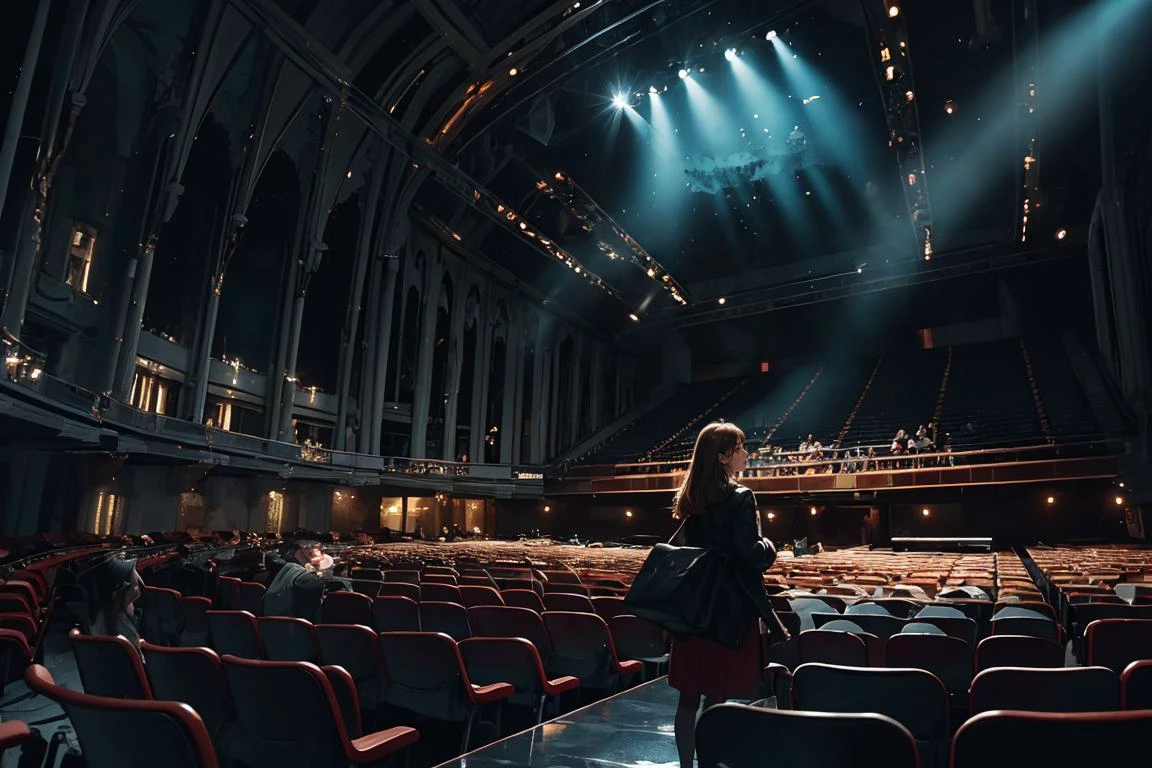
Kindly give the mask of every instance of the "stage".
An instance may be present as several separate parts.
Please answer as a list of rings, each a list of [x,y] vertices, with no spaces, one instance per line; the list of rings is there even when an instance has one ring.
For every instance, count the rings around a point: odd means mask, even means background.
[[[668,686],[666,677],[661,677],[571,712],[538,726],[508,737],[441,764],[440,768],[505,768],[509,766],[544,768],[588,768],[592,766],[616,766],[641,768],[656,768],[679,765],[673,734],[673,720],[679,692]]]

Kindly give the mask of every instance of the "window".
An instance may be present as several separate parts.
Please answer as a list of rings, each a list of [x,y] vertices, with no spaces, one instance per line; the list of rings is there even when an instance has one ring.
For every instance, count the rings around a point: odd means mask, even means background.
[[[380,499],[380,506],[379,515],[381,528],[387,528],[394,531],[400,531],[402,527],[403,515],[403,498],[399,497],[386,497]]]
[[[96,239],[96,232],[93,228],[83,224],[75,223],[72,231],[69,246],[69,254],[65,277],[65,282],[75,290],[82,293],[87,293],[92,261]]]
[[[97,495],[91,528],[91,532],[103,536],[118,533],[122,523],[124,508],[124,499],[106,490],[100,490]]]
[[[161,377],[153,369],[156,365],[150,363],[145,366],[138,366],[136,370],[129,402],[134,407],[143,411],[164,414],[168,413],[168,405],[174,394],[175,383]]]

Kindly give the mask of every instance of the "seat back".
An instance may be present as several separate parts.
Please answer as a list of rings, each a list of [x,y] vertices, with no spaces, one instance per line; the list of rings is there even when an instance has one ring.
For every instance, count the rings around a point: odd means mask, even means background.
[[[233,603],[235,598],[239,591],[241,579],[231,576],[217,576],[214,597],[214,607],[218,610],[233,610]]]
[[[446,634],[457,641],[470,637],[472,633],[469,625],[467,612],[464,606],[453,602],[440,602],[426,601],[419,604],[421,632],[438,632]]]
[[[889,609],[882,605],[872,602],[862,602],[846,606],[844,613],[846,615],[873,615],[892,616],[893,614]]]
[[[87,765],[126,768],[152,768],[161,764],[168,768],[217,768],[217,761],[210,736],[201,717],[187,704],[177,702],[110,698],[81,693],[56,685],[47,669],[39,665],[30,665],[24,677],[30,689],[58,703],[66,713],[74,729]]]
[[[209,643],[220,655],[231,655],[243,658],[263,658],[263,648],[256,616],[246,611],[207,611],[205,616],[209,629]]]
[[[597,596],[591,598],[594,611],[606,621],[610,621],[614,617],[622,615],[632,615],[632,609],[625,605],[623,597],[615,596]]]
[[[501,606],[506,605],[499,591],[493,587],[464,584],[459,588],[464,605],[469,608],[480,606]]]
[[[818,629],[801,631],[798,640],[798,659],[800,664],[819,662],[823,663],[865,667],[869,666],[869,657],[865,641],[850,632]]]
[[[535,645],[542,659],[547,663],[552,654],[552,643],[540,614],[526,608],[519,608],[508,606],[479,606],[467,609],[470,626],[475,636],[488,637],[517,637],[526,639]]]
[[[417,570],[390,569],[383,571],[383,580],[386,582],[391,582],[406,583],[416,585],[421,583],[421,572]]]
[[[1037,615],[1029,617],[1017,616],[994,619],[991,623],[991,635],[1021,635],[1046,639],[1059,643],[1060,635],[1059,626],[1050,619]]]
[[[600,617],[593,613],[546,611],[542,616],[554,652],[547,662],[547,669],[550,675],[569,675],[579,678],[582,686],[597,688],[612,688],[616,681],[615,662],[615,649],[606,624]]]
[[[207,597],[195,596],[183,596],[180,603],[183,626],[180,633],[180,646],[193,647],[203,646],[208,642],[209,630],[205,613],[212,608],[212,603]]]
[[[1133,662],[1126,667],[1121,676],[1122,698],[1122,708],[1130,710],[1141,709],[1152,709],[1152,660],[1141,660]]]
[[[1115,711],[1121,708],[1120,681],[1118,675],[1104,667],[1073,667],[1054,669],[1011,667],[1000,667],[982,671],[972,681],[969,699],[971,715],[994,710],[1015,710],[1045,712]]]
[[[312,766],[327,768],[349,764],[342,744],[347,737],[338,701],[327,677],[316,665],[306,662],[264,661],[225,656],[222,662],[238,721],[244,735],[231,750],[236,759],[255,768],[272,768],[280,766]]]
[[[660,663],[668,659],[669,651],[669,642],[663,630],[647,621],[636,616],[628,614],[621,614],[608,619],[609,629],[615,643],[620,658]]]
[[[321,608],[321,622],[325,624],[338,624],[372,626],[372,616],[373,598],[356,592],[336,591],[325,596]]]
[[[95,636],[83,635],[75,629],[68,633],[85,694],[114,698],[137,699],[152,699],[152,693],[139,654],[129,641],[119,636]]]
[[[432,583],[426,582],[421,584],[421,602],[449,602],[463,605],[463,598],[457,586],[453,584],[437,583]]]
[[[799,709],[832,712],[877,712],[891,717],[908,729],[918,741],[941,743],[947,738],[949,701],[944,685],[931,673],[917,669],[847,667],[825,664],[802,664],[793,674],[793,706]]]
[[[372,625],[378,632],[405,631],[419,631],[420,623],[418,605],[417,601],[407,597],[399,596],[387,596],[383,595],[374,599],[372,606]]]
[[[591,599],[583,595],[567,593],[546,593],[543,598],[546,611],[558,611],[596,613]]]
[[[164,588],[144,586],[141,596],[141,636],[151,642],[164,645],[176,645],[179,641],[183,621],[181,604],[182,594],[176,590]]]
[[[1081,713],[1042,713],[1011,711],[985,712],[967,720],[956,733],[952,743],[951,768],[1018,768],[1023,765],[1076,765],[1109,766],[1141,765],[1147,762],[1147,734],[1152,731],[1152,711]]]
[[[315,631],[322,661],[326,665],[336,665],[344,668],[352,677],[362,706],[373,710],[384,698],[387,678],[378,635],[373,629],[359,625],[331,625],[323,624],[316,626]]]
[[[421,590],[419,585],[414,583],[397,581],[391,582],[386,581],[378,584],[375,592],[376,596],[404,597],[417,602],[420,600]]]
[[[1055,668],[1064,666],[1065,656],[1064,648],[1052,640],[1027,636],[1005,635],[995,635],[984,638],[977,646],[975,667],[977,673],[989,668],[1005,666],[1020,667]]]
[[[760,768],[765,765],[765,748],[778,749],[783,745],[792,745],[788,764],[794,766],[835,766],[839,768],[919,768],[916,745],[910,732],[894,719],[878,714],[840,714],[778,710],[727,703],[708,708],[700,717],[696,726],[696,746],[700,768]]]
[[[889,637],[886,648],[886,658],[888,666],[920,669],[930,672],[938,678],[949,692],[959,694],[966,692],[973,678],[973,649],[967,642],[944,635],[902,634]]]
[[[215,740],[220,733],[222,727],[232,716],[231,700],[224,677],[220,659],[216,652],[206,648],[174,648],[156,645],[145,642],[142,649],[147,665],[147,673],[156,699],[184,702],[193,708],[202,718],[210,736]]]
[[[0,628],[0,694],[8,682],[22,677],[26,668],[33,660],[33,652],[24,634],[16,630]]]
[[[535,706],[542,691],[542,685],[545,674],[542,661],[534,645],[523,638],[469,638],[459,643],[458,648],[472,684],[485,685],[504,682],[513,685],[517,691],[508,700],[511,704]]]
[[[1085,628],[1085,636],[1087,647],[1087,664],[1094,666],[1104,666],[1119,674],[1133,661],[1152,658],[1152,619],[1104,619],[1094,621]]]
[[[305,619],[289,617],[262,617],[258,619],[265,658],[274,661],[301,661],[314,662],[318,660],[319,654],[313,625]]]
[[[463,665],[456,644],[449,636],[438,633],[416,632],[384,632],[379,635],[388,681],[385,697],[388,703],[435,719],[455,721],[463,720],[467,710],[467,698],[463,688],[465,681]]]
[[[544,611],[544,604],[541,598],[534,590],[522,589],[509,589],[501,591],[501,595],[507,606],[525,608],[532,610],[538,614]]]
[[[255,616],[262,616],[264,596],[267,590],[265,585],[256,582],[242,581],[236,589],[233,595],[233,609],[250,612]]]

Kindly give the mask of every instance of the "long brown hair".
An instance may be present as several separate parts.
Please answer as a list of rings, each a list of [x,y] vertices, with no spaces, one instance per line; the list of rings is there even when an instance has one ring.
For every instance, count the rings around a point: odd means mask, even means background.
[[[675,497],[673,505],[673,516],[678,519],[704,512],[708,506],[722,500],[733,482],[733,477],[719,460],[720,454],[727,454],[745,441],[745,433],[734,424],[723,422],[713,422],[704,427],[698,434],[687,474]]]

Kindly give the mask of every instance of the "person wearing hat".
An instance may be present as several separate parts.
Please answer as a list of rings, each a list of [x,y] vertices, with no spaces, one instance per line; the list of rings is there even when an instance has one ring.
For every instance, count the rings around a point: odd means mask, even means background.
[[[95,573],[94,584],[95,588],[92,608],[94,612],[91,622],[92,633],[98,635],[123,636],[139,650],[140,634],[134,615],[134,604],[142,595],[143,581],[136,570],[136,558],[113,557],[99,567]]]

